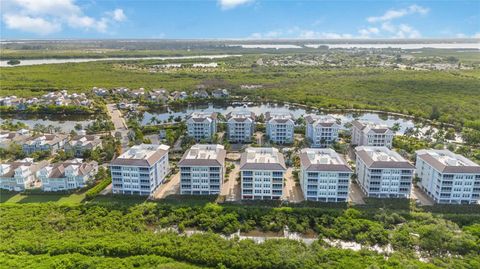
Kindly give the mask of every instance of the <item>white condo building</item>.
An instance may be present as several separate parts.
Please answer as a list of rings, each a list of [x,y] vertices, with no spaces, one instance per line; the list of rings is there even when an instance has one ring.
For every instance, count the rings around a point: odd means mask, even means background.
[[[84,163],[81,159],[74,159],[59,163],[51,164],[41,169],[37,173],[37,175],[42,184],[42,191],[63,191],[86,187],[88,183],[92,181],[98,170],[98,164],[94,161]]]
[[[288,113],[274,113],[268,112],[265,114],[266,122],[266,133],[268,137],[273,143],[280,144],[289,144],[293,143],[294,139],[294,131],[295,123],[292,114]]]
[[[141,144],[132,147],[111,162],[110,166],[112,178],[112,192],[115,194],[131,194],[148,195],[153,194],[157,187],[161,185],[170,171],[169,161],[168,156],[169,146],[165,145],[145,144]]]
[[[217,125],[216,127],[217,119],[217,113],[213,112],[193,112],[187,120],[187,134],[192,137],[197,141],[201,141],[203,140],[208,141],[212,141],[212,139],[217,130]]]
[[[183,156],[178,165],[180,169],[180,194],[207,195],[219,194],[223,183],[225,168],[225,163],[226,151],[222,145],[202,144],[196,144],[191,147]]]
[[[369,197],[388,198],[409,198],[413,175],[415,167],[402,157],[396,152],[391,150],[386,147],[376,147],[360,146],[356,148],[356,167],[357,181],[364,193]]]
[[[235,111],[227,114],[227,133],[229,141],[235,143],[246,143],[251,142],[255,129],[255,115],[253,112],[245,111]]]
[[[351,144],[354,146],[372,146],[379,147],[383,146],[391,149],[394,135],[393,131],[389,127],[385,125],[381,125],[370,122],[363,122],[356,120],[352,122],[352,135]]]
[[[299,176],[300,184],[306,200],[328,202],[346,202],[348,198],[350,177],[354,173],[342,157],[332,149],[322,149],[309,148],[301,150],[300,157],[301,166]]]
[[[336,119],[330,116],[324,116],[312,114],[309,114],[304,117],[306,122],[306,137],[310,142],[312,147],[327,147],[333,143],[338,140],[338,132],[341,127],[337,124]]]
[[[280,199],[283,194],[284,180],[285,171],[287,170],[283,156],[276,148],[255,148],[249,147],[241,156],[240,166],[241,182],[241,199]]]
[[[34,162],[32,158],[25,158],[25,159],[8,163],[0,164],[0,188],[5,189],[11,191],[23,191],[34,187],[35,180],[37,179],[37,171],[44,167],[48,165],[47,161]]]
[[[472,204],[479,203],[480,199],[480,166],[472,161],[460,155],[453,153],[448,150],[439,150],[430,149],[426,150],[420,150],[416,151],[417,156],[416,163],[416,170],[417,176],[421,179],[420,186],[436,203],[449,204]]]

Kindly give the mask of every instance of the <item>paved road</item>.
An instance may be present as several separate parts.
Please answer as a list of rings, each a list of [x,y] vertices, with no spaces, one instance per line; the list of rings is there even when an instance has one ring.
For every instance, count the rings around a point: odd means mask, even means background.
[[[236,180],[239,175],[239,162],[235,162],[235,168],[230,172],[228,180],[223,183],[222,186],[220,194],[221,196],[225,196],[226,201],[237,201],[241,200],[241,192],[240,183]]]
[[[170,177],[169,181],[163,184],[159,187],[157,189],[152,196],[152,198],[157,199],[162,199],[170,195],[177,194],[179,193],[180,189],[180,172],[178,172]]]
[[[282,200],[287,200],[290,202],[296,203],[304,201],[304,198],[302,190],[300,185],[296,185],[292,172],[293,172],[293,168],[288,168],[285,174],[285,185],[283,193]]]
[[[115,136],[115,133],[118,132],[122,135],[121,136],[122,151],[126,151],[125,150],[128,146],[129,139],[128,138],[128,128],[122,114],[120,110],[118,110],[115,104],[107,104],[107,110],[110,117],[114,126],[115,130],[111,132],[112,136]]]

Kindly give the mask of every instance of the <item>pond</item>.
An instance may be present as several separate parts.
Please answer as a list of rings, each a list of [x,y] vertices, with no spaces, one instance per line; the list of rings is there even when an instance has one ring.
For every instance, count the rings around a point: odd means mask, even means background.
[[[13,123],[21,122],[27,125],[31,130],[36,124],[40,124],[46,126],[51,125],[54,127],[60,127],[63,132],[68,133],[73,130],[76,124],[79,123],[84,127],[93,122],[95,117],[87,115],[45,115],[18,114],[14,115],[2,115],[0,119],[0,125],[7,120],[12,120]]]
[[[208,103],[210,104],[196,105],[191,105],[184,107],[177,108],[169,107],[155,111],[148,111],[143,114],[142,125],[147,125],[152,123],[152,118],[164,122],[170,119],[180,117],[184,120],[191,112],[216,112],[225,115],[233,111],[238,111],[247,110],[253,112],[257,115],[264,114],[267,112],[290,112],[296,119],[308,113],[313,113],[323,115],[330,115],[340,120],[343,129],[346,129],[345,124],[349,123],[355,119],[369,121],[379,124],[383,124],[391,127],[396,123],[400,123],[400,129],[397,134],[403,134],[406,128],[410,128],[414,127],[414,121],[411,119],[402,118],[397,116],[391,116],[386,114],[372,113],[324,113],[317,110],[311,110],[284,104],[268,103],[250,104],[247,106],[241,104],[237,105],[233,105],[230,103]]]

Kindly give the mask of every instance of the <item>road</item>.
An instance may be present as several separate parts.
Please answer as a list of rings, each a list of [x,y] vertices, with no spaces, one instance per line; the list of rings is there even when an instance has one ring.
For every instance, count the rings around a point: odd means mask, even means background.
[[[241,200],[241,192],[240,183],[236,180],[239,176],[239,162],[234,162],[235,166],[233,170],[231,171],[229,175],[228,180],[223,183],[222,186],[220,194],[221,196],[225,196],[226,201],[237,201]]]
[[[128,128],[126,123],[120,110],[119,111],[115,104],[107,104],[107,110],[115,129],[111,133],[113,137],[118,131],[121,135],[121,137],[122,153],[128,146],[128,141],[129,143],[128,134]]]
[[[287,200],[290,202],[294,203],[298,203],[304,201],[304,198],[303,193],[299,184],[297,185],[294,179],[292,172],[293,172],[293,168],[288,168],[285,174],[285,185],[283,193],[282,200]]]
[[[434,205],[434,201],[419,187],[414,185],[412,185],[411,198],[412,199],[419,202],[421,205],[426,206],[430,206]]]
[[[355,204],[365,204],[365,202],[363,198],[364,197],[364,193],[362,192],[361,188],[357,183],[351,182],[350,185],[349,197],[349,201],[350,201]]]

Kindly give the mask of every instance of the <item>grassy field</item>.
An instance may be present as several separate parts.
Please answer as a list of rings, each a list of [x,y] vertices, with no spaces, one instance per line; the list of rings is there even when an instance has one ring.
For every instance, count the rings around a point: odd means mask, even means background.
[[[133,88],[143,87],[147,89],[163,87],[172,90],[182,90],[193,91],[196,85],[202,83],[217,87],[228,87],[240,94],[250,96],[256,99],[285,101],[301,103],[319,107],[340,108],[364,108],[390,111],[437,119],[444,122],[457,123],[469,120],[480,119],[480,70],[462,71],[406,71],[376,68],[324,69],[317,67],[261,67],[249,65],[257,59],[251,55],[243,59],[224,59],[222,67],[210,72],[199,70],[181,70],[171,73],[150,73],[146,71],[125,69],[118,66],[122,62],[100,62],[29,66],[2,69],[0,75],[1,85],[0,96],[14,94],[18,96],[26,96],[39,95],[47,91],[65,89],[87,93],[93,86],[110,88],[123,86]],[[239,90],[239,86],[244,84],[262,84],[265,88],[254,90]],[[154,61],[139,61],[140,65],[157,63]],[[129,64],[136,62],[128,60]],[[434,110],[438,111],[435,116]]]
[[[34,203],[53,202],[61,204],[78,204],[82,202],[85,198],[85,192],[78,193],[66,194],[47,193],[35,194],[23,194],[12,192],[7,192],[2,190],[0,193],[0,203]]]

